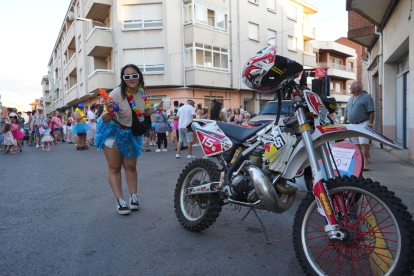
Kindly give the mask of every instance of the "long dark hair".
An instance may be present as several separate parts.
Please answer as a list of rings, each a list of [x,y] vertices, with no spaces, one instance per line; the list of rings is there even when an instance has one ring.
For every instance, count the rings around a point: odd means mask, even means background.
[[[97,115],[96,117],[99,118],[102,114],[104,110],[103,104],[102,106],[101,104],[98,106]]]
[[[212,108],[211,107],[210,115],[210,119],[212,120],[216,120],[220,121],[220,117],[221,105],[219,102],[215,102]]]
[[[123,81],[123,77],[127,68],[131,68],[135,70],[136,70],[139,75],[139,85],[146,91],[143,75],[139,68],[136,65],[132,64],[126,64],[121,70],[121,77],[120,75],[121,82],[119,86],[121,87],[121,91],[122,99],[125,99],[126,97],[125,91],[127,87],[127,86],[124,80]]]

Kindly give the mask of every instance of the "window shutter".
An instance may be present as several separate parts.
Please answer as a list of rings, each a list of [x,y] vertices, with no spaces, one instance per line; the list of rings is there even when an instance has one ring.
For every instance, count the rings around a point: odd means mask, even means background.
[[[258,40],[259,38],[259,27],[258,25],[253,23],[249,23],[248,28],[249,38]]]
[[[164,63],[164,57],[163,48],[153,48],[151,49],[145,49],[145,65],[163,65]]]
[[[143,49],[127,49],[129,50],[124,50],[124,56],[123,54],[124,60],[124,65],[129,64],[134,64],[140,67],[144,65],[143,53]]]
[[[129,5],[127,6],[122,6],[122,17],[123,21],[136,20],[142,20],[142,5]]]
[[[276,45],[276,32],[271,30],[267,30],[267,40],[269,45]]]
[[[267,7],[269,10],[276,11],[276,5],[275,0],[267,0]]]
[[[145,4],[147,5],[143,5],[143,8],[144,20],[161,20],[163,19],[162,12],[162,4]]]

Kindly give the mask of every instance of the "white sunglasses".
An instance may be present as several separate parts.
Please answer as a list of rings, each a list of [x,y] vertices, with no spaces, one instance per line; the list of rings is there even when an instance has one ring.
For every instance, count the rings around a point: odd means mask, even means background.
[[[135,79],[139,79],[139,74],[133,74],[131,75],[125,75],[123,76],[123,80]]]

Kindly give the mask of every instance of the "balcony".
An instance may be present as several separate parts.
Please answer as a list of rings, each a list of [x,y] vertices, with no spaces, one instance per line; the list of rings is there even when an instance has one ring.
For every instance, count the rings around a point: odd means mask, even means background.
[[[105,18],[108,14],[112,3],[112,0],[87,0],[85,3],[85,12],[86,16],[84,17],[91,19],[103,22]]]
[[[73,54],[71,58],[69,60],[64,68],[65,77],[66,76],[68,76],[71,72],[72,74],[73,70],[76,70],[76,54]],[[61,88],[60,85],[59,87]]]
[[[43,91],[49,91],[49,84],[45,85],[47,84],[43,84]]]
[[[304,22],[302,30],[303,34],[304,40],[314,40],[315,38],[315,28],[311,26]]]
[[[370,47],[370,45],[375,38],[376,38],[375,31],[375,26],[373,25],[371,26],[365,27],[357,29],[349,30],[348,33],[348,39],[362,45],[366,47]]]
[[[45,98],[44,96],[44,102],[47,103],[51,103],[51,97],[50,96],[46,96]]]
[[[336,77],[336,78],[348,80],[356,80],[356,72],[354,67],[349,67],[337,64],[331,63],[321,62],[323,63],[319,63],[319,67],[324,68],[329,68],[328,71],[328,76]]]
[[[189,44],[195,41],[199,43],[204,44],[213,45],[217,47],[224,47],[228,49],[230,44],[230,37],[228,33],[224,33],[211,30],[196,26],[190,25],[192,26],[185,27],[184,31],[185,39],[185,44]]]
[[[74,40],[75,34],[75,30],[74,23],[72,23],[67,33],[65,39],[64,37],[63,46],[64,48],[62,49],[66,49],[72,41],[73,38]]]
[[[96,94],[98,94],[98,88],[105,89],[103,90],[109,91],[113,89],[116,85],[115,80],[115,75],[113,70],[111,70],[97,69],[88,76],[88,87],[86,95],[84,95],[80,98],[88,98],[88,96],[92,96]]]
[[[109,30],[103,27],[94,27],[93,29],[86,39],[86,52],[88,56],[104,57],[108,55],[111,51],[113,46],[113,41],[112,36]]]
[[[231,81],[230,74],[221,72],[209,71],[194,69],[186,71],[186,85],[191,86],[216,87],[214,88],[230,88]]]
[[[74,103],[77,99],[77,84],[76,84],[70,88],[66,93],[65,91],[65,101],[66,105],[70,105]]]
[[[304,66],[308,66],[314,68],[316,67],[316,55],[312,53],[304,52],[303,53],[303,64]]]

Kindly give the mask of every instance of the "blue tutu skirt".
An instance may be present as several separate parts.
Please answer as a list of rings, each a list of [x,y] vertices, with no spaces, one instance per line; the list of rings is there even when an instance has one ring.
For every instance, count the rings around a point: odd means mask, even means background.
[[[86,124],[78,123],[71,129],[71,133],[79,134],[83,133],[87,133],[88,130],[92,128],[89,124]]]
[[[104,123],[101,118],[98,118],[97,123],[97,128],[95,140],[95,144],[98,148],[98,151],[102,151],[104,149],[105,141],[110,137],[114,137],[116,146],[118,147],[120,154],[128,158],[139,158],[141,155],[141,149],[143,145],[143,140],[142,136],[134,136],[130,128],[125,129],[121,129],[121,125],[114,121],[108,123]]]

